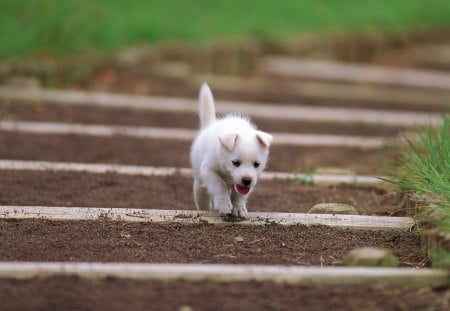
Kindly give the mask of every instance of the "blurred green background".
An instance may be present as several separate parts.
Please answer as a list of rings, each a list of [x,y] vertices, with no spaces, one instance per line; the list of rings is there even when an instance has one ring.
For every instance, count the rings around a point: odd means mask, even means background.
[[[285,40],[301,32],[321,32],[335,30],[361,31],[369,29],[381,29],[387,31],[396,31],[409,30],[419,27],[450,27],[450,0],[358,0],[327,0],[286,0],[282,1],[266,0],[251,1],[223,0],[198,0],[194,1],[172,0],[159,1],[129,0],[0,0],[0,57],[5,58],[35,55],[64,55],[88,49],[111,51],[133,44],[166,41],[190,41],[198,42],[252,38],[268,40]]]

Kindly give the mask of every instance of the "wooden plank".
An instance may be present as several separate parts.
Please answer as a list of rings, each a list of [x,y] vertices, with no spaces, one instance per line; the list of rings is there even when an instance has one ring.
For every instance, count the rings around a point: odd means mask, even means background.
[[[104,174],[109,173],[140,176],[175,176],[192,177],[192,168],[162,167],[113,164],[97,164],[64,162],[33,161],[13,160],[4,160],[0,159],[0,170],[22,170],[66,172],[82,172],[96,174]],[[261,176],[262,180],[292,180],[311,184],[322,185],[348,184],[365,186],[380,187],[384,188],[388,184],[381,179],[372,176],[358,175],[342,175],[320,174],[287,173],[283,172],[263,172]]]
[[[426,123],[437,124],[441,121],[439,114],[410,112],[386,111],[370,109],[314,107],[295,105],[283,105],[278,103],[266,104],[220,100],[216,108],[218,113],[238,113],[252,117],[256,117],[268,119],[309,121],[318,122],[330,122],[352,124],[358,124],[362,123],[397,126],[413,126]],[[44,101],[55,104],[68,105],[97,106],[107,108],[117,108],[177,112],[184,112],[197,113],[197,99],[193,99],[166,97],[151,97],[131,95],[124,95],[96,92],[74,91],[63,91],[36,89],[28,90],[0,87],[0,97],[6,99],[28,101]]]
[[[107,219],[115,221],[140,222],[175,222],[191,224],[199,223],[220,224],[259,225],[275,224],[284,225],[322,225],[345,228],[371,230],[410,230],[415,224],[415,219],[408,217],[373,216],[351,215],[313,214],[289,213],[250,212],[245,219],[231,219],[222,216],[215,212],[211,212],[191,210],[166,210],[144,209],[110,208],[80,207],[29,206],[0,206],[0,219],[44,219],[57,221],[74,220],[88,220]]]
[[[418,87],[425,88],[450,91],[450,75],[439,71],[384,67],[380,66],[371,66],[355,64],[347,64],[329,61],[306,60],[302,59],[283,57],[267,57],[262,62],[263,69],[269,72],[291,77],[320,79],[359,83],[368,83],[400,86],[416,88]]]
[[[113,164],[94,164],[84,163],[62,162],[34,161],[10,160],[0,160],[0,170],[48,171],[61,172],[80,172],[96,174],[105,174],[110,173],[126,175],[145,176],[172,176],[177,175],[189,177],[192,177],[192,169],[188,168],[164,167],[127,165]]]
[[[178,128],[139,127],[129,126],[93,125],[70,123],[48,122],[13,121],[0,120],[0,130],[4,131],[36,134],[65,135],[69,134],[93,136],[104,137],[122,136],[145,139],[146,138],[167,140],[190,141],[194,139],[197,134],[197,130]],[[379,148],[388,144],[406,142],[404,139],[389,139],[385,137],[374,137],[335,135],[307,134],[279,133],[272,133],[274,140],[274,144],[280,145],[303,146],[324,146],[370,148]]]
[[[251,265],[189,264],[156,264],[134,263],[79,263],[57,262],[2,262],[0,266],[0,278],[28,279],[38,277],[46,277],[72,275],[86,278],[101,279],[111,277],[125,279],[154,280],[167,281],[175,280],[198,281],[210,280],[224,282],[258,281],[263,282],[267,281],[281,283],[312,285],[325,284],[358,284],[410,286],[436,286],[449,284],[449,272],[444,270],[401,268],[334,267],[271,266]]]

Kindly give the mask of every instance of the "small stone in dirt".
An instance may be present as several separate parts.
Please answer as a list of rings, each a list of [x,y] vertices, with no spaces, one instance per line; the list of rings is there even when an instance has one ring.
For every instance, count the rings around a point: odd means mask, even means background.
[[[237,242],[244,242],[244,238],[240,236],[238,236],[234,238],[234,241]]]
[[[355,215],[359,215],[359,212],[352,206],[348,204],[334,203],[321,203],[313,206],[308,212],[310,214],[340,214]]]
[[[126,232],[122,231],[121,233],[120,231],[120,237],[121,237],[129,239],[131,238],[131,234],[128,232]]]
[[[228,215],[223,215],[222,219],[226,222],[230,222],[235,223],[240,222],[245,220],[245,218],[241,217],[237,217],[230,214],[226,214]]]
[[[367,247],[358,248],[351,251],[345,256],[343,261],[344,265],[349,266],[359,266],[382,267],[397,267],[399,263],[397,258],[391,251],[387,249]]]
[[[193,311],[194,309],[192,307],[188,306],[180,306],[178,309],[178,311]]]

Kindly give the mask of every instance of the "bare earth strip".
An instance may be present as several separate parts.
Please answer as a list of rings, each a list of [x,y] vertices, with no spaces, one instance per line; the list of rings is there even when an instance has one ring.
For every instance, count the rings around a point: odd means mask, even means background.
[[[140,166],[113,164],[98,164],[76,163],[59,162],[37,161],[3,160],[0,159],[0,170],[19,170],[42,171],[82,172],[98,174],[105,174],[109,173],[129,175],[146,176],[181,176],[192,177],[192,169],[188,168],[165,167],[145,166]],[[290,173],[278,172],[263,172],[261,178],[267,180],[294,180],[306,182],[312,184],[326,185],[341,184],[351,184],[368,186],[369,185],[375,186],[385,183],[382,179],[370,176],[358,175],[343,175],[321,174]]]
[[[434,89],[450,90],[450,75],[437,71],[429,71],[413,69],[378,67],[380,66],[368,66],[353,64],[341,64],[336,62],[326,61],[300,60],[292,58],[276,57],[269,57],[265,59],[263,67],[269,72],[294,77],[304,77],[320,79],[326,79],[350,82],[365,83],[386,84],[416,88],[418,87]]]
[[[171,140],[188,141],[192,141],[195,137],[198,131],[189,129],[174,128],[138,127],[126,126],[92,125],[68,123],[44,122],[7,121],[0,121],[0,131],[42,134],[65,135],[71,134],[106,137],[121,136],[145,139],[145,138]],[[396,140],[379,137],[345,136],[339,135],[299,134],[287,133],[272,133],[274,140],[274,144],[300,146],[326,146],[347,147],[376,148],[396,142],[401,143],[405,141],[401,140]]]
[[[204,81],[211,82],[214,90],[224,92],[220,96],[225,96],[229,91],[235,96],[248,97],[268,101],[282,100],[298,104],[305,103],[325,104],[335,106],[357,106],[369,108],[392,109],[412,109],[438,111],[449,106],[450,92],[445,90],[440,91],[411,88],[406,88],[364,83],[349,84],[331,80],[313,81],[305,79],[299,80],[293,79],[289,76],[280,74],[275,76],[265,77],[227,77],[211,75],[203,76],[198,79],[198,86]]]
[[[144,209],[195,210],[192,192],[192,179],[180,174],[165,176],[154,175],[146,176],[139,175],[139,168],[135,168],[136,175],[130,175],[104,172],[99,174],[74,171],[28,170],[0,170],[0,186],[1,192],[0,205],[17,205],[26,206],[35,205],[46,206],[135,208]],[[407,215],[407,210],[401,209],[403,195],[378,188],[353,184],[313,185],[299,179],[289,180],[276,179],[272,180],[260,180],[248,201],[248,210],[252,212],[307,212],[314,204],[331,202],[349,204],[355,207],[361,215],[377,215],[381,216],[392,215],[402,216]]]
[[[106,217],[94,220],[67,220],[61,221],[32,218],[28,219],[0,219],[0,233],[4,239],[0,246],[0,261],[29,261],[92,262],[122,262],[216,264],[292,265],[342,266],[345,255],[354,248],[367,246],[390,249],[398,259],[401,267],[422,267],[426,261],[426,253],[421,247],[420,235],[417,231],[401,230],[382,230],[358,229],[318,225],[281,225],[269,223],[262,225],[241,224],[232,222],[211,224],[206,222],[190,223],[182,220],[178,222],[120,221],[111,221]]]
[[[89,124],[100,124],[134,126],[138,127],[143,126],[166,128],[185,128],[192,131],[198,129],[198,117],[196,112],[178,112],[130,109],[126,108],[115,108],[81,105],[69,105],[53,104],[43,101],[19,101],[0,98],[0,119],[7,121],[52,122],[59,122]],[[370,137],[374,136],[385,137],[392,137],[411,128],[403,126],[379,126],[375,124],[364,124],[324,122],[285,120],[275,120],[259,118],[252,119],[260,129],[270,132],[339,135],[349,136],[356,135]]]
[[[447,310],[449,306],[448,297],[450,289],[443,287],[420,286],[416,287],[406,286],[387,286],[362,284],[332,285],[309,285],[250,281],[246,282],[184,281],[159,281],[123,279],[112,277],[104,279],[92,279],[75,276],[49,276],[23,280],[11,279],[0,279],[0,309],[5,310],[131,310],[140,311],[157,310],[161,311],[186,310],[219,310],[228,311],[245,310],[250,311],[273,310],[299,310],[299,306],[308,306],[308,310],[364,310],[368,311],[385,310],[414,310],[418,311],[435,310]]]
[[[387,286],[366,284],[322,285],[288,284],[284,283],[247,281],[233,282],[197,281],[185,281],[181,280],[167,281],[135,280],[113,277],[102,279],[85,278],[77,276],[50,276],[27,279],[0,279],[0,309],[5,310],[130,310],[141,311],[156,310],[160,311],[187,310],[219,310],[228,311],[245,310],[250,311],[273,310],[298,310],[300,306],[306,306],[310,310],[348,310],[350,306],[355,310],[377,311],[375,310],[414,310],[418,311],[447,310],[449,305],[448,296],[450,289],[444,286]]]
[[[0,158],[7,159],[41,161],[78,162],[85,163],[115,163],[135,165],[190,167],[189,154],[191,142],[154,139],[143,139],[121,136],[108,137],[73,135],[52,135],[11,132],[0,131],[0,146],[8,146],[8,148],[0,148]],[[267,169],[271,171],[294,172],[309,172],[318,170],[322,168],[333,168],[342,167],[347,169],[345,173],[366,175],[370,174],[383,175],[388,174],[387,165],[392,158],[394,150],[391,146],[373,149],[367,149],[353,147],[339,148],[331,146],[308,146],[274,145],[271,148]]]
[[[360,123],[405,126],[427,123],[435,124],[439,122],[439,114],[429,113],[399,112],[351,108],[339,108],[288,106],[278,104],[268,105],[262,105],[258,103],[219,101],[216,108],[218,113],[240,113],[247,116],[283,120],[299,120],[322,122]],[[0,88],[0,97],[7,99],[34,101],[38,100],[67,105],[92,105],[104,107],[179,112],[197,112],[197,99],[161,97],[151,97],[131,95],[123,95],[95,92],[46,90],[40,89],[22,90],[7,88]]]

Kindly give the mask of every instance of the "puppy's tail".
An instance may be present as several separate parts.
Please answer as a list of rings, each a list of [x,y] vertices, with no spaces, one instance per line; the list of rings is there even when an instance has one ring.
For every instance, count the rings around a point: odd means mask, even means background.
[[[205,81],[201,87],[199,95],[199,108],[200,128],[202,129],[208,126],[212,123],[215,122],[216,118],[214,100],[212,93],[209,87]]]

